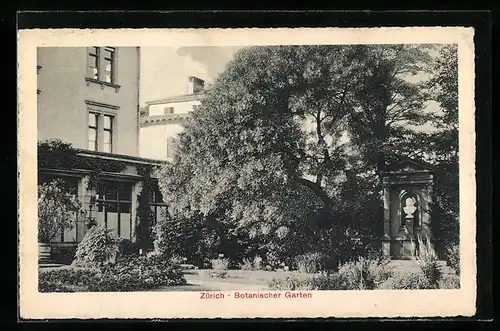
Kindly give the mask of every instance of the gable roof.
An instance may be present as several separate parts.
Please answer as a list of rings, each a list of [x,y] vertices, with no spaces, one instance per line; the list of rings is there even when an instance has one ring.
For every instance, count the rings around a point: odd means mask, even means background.
[[[423,160],[400,155],[394,158],[390,163],[387,168],[388,172],[411,171],[416,171],[414,172],[423,171],[436,171],[437,169],[435,166]]]

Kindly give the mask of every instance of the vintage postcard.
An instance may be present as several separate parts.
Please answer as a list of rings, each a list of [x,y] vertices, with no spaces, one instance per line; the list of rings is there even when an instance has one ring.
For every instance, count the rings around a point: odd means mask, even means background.
[[[473,316],[476,304],[476,208],[474,102],[474,29],[457,27],[410,27],[406,28],[193,29],[35,29],[18,31],[19,273],[20,317],[24,319],[172,318],[272,318]]]

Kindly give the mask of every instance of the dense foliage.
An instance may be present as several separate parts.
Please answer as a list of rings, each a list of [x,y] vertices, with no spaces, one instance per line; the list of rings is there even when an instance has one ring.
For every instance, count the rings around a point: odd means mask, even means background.
[[[143,291],[166,286],[181,285],[186,283],[180,268],[155,256],[142,256],[133,255],[121,257],[114,263],[103,265],[99,268],[89,269],[65,269],[42,271],[39,272],[39,292],[73,292],[77,291],[94,292]]]
[[[269,288],[276,290],[372,290],[380,289],[391,290],[398,290],[405,289],[409,290],[428,289],[456,289],[460,288],[459,276],[452,274],[447,274],[442,276],[437,284],[422,271],[412,272],[395,272],[384,260],[358,259],[360,260],[345,263],[339,268],[338,272],[328,273],[320,273],[310,278],[298,277],[274,278],[268,283]]]
[[[457,274],[460,274],[460,253],[459,246],[460,245],[456,244],[449,247],[448,246],[447,252],[448,262],[450,266],[454,269]]]
[[[83,215],[80,202],[77,196],[67,191],[63,180],[55,180],[38,186],[38,241],[44,243],[48,243],[58,235],[74,227],[79,218]]]
[[[316,273],[322,270],[327,269],[328,261],[329,257],[319,252],[307,252],[309,253],[302,254],[295,257],[295,265],[298,271],[305,273]]]
[[[434,248],[431,244],[429,237],[425,241],[418,235],[418,248],[419,248],[414,256],[414,258],[419,265],[420,265],[420,269],[427,282],[430,287],[434,288],[438,288],[440,280],[442,276],[442,272],[440,267],[438,264],[438,258]]]
[[[56,246],[52,247],[51,254],[51,259],[54,263],[58,263],[66,265],[70,265],[74,261],[77,247],[76,245],[72,246],[62,247],[58,247]]]
[[[40,270],[38,276],[38,286],[40,292],[73,292],[87,288],[89,284],[94,283],[98,278],[98,271],[93,269],[58,269],[54,270]]]
[[[116,243],[115,238],[111,235],[110,230],[106,229],[105,224],[92,226],[86,233],[82,241],[78,245],[73,264],[76,266],[85,267],[92,267],[90,268],[99,267],[114,262],[119,252],[119,249]]]
[[[94,189],[97,187],[99,180],[99,174],[104,171],[109,172],[121,172],[127,167],[126,163],[118,160],[112,160],[96,157],[88,157],[79,155],[79,150],[74,148],[71,144],[62,141],[58,139],[51,139],[43,141],[39,141],[37,146],[38,160],[38,168],[77,169],[88,170],[90,175],[88,184],[90,189]]]
[[[150,207],[150,203],[153,197],[153,191],[156,186],[156,182],[152,179],[152,173],[155,171],[151,165],[137,165],[137,172],[142,178],[142,188],[137,198],[138,200],[138,205],[136,215],[136,227],[137,247],[145,251],[149,251],[153,249],[154,233],[153,235],[154,216]]]
[[[229,268],[230,261],[226,258],[219,258],[215,259],[212,259],[211,262],[212,269],[211,274],[212,277],[225,278],[227,275],[227,271]]]
[[[430,87],[433,92],[432,97],[439,105],[440,115],[435,118],[434,122],[438,129],[423,142],[429,147],[430,161],[434,163],[439,169],[436,186],[436,202],[434,206],[435,220],[434,231],[437,236],[436,241],[438,253],[450,258],[446,249],[459,243],[459,178],[458,149],[459,145],[458,110],[458,58],[456,45],[448,45],[441,50],[438,58],[433,68],[435,74],[429,82]]]
[[[87,232],[77,248],[72,268],[39,271],[39,291],[44,292],[60,292],[89,291],[102,292],[125,291],[139,291],[168,286],[185,284],[185,280],[178,264],[171,259],[166,259],[164,255],[158,254],[139,255],[136,243],[129,240],[113,237],[104,225],[94,225]]]
[[[115,263],[104,266],[100,271],[100,276],[97,281],[89,285],[89,291],[107,292],[118,291],[137,291],[148,290],[161,287],[186,284],[186,282],[179,267],[173,265],[161,258],[154,255],[150,256],[141,255],[143,256],[134,256],[124,257],[120,259]]]
[[[453,84],[443,84],[438,77],[454,72],[454,65],[442,66],[439,61],[450,61],[448,56],[430,56],[441,50],[433,46],[397,45],[341,45],[337,46],[296,46],[250,47],[239,52],[207,92],[206,98],[185,126],[185,132],[179,136],[177,153],[172,163],[161,168],[160,183],[165,201],[170,206],[169,217],[160,227],[158,242],[160,246],[169,245],[167,238],[176,238],[189,244],[164,248],[190,258],[195,255],[194,251],[207,252],[209,259],[219,252],[235,252],[233,259],[251,258],[259,254],[276,263],[291,263],[290,257],[317,251],[333,257],[348,259],[364,253],[368,246],[380,247],[381,191],[379,176],[405,158],[418,157],[435,163],[433,147],[441,144],[442,136],[418,129],[432,123],[447,123],[452,121],[435,110],[448,107],[449,103],[434,85],[442,85],[442,90],[453,89]],[[429,105],[435,99],[434,108]]]

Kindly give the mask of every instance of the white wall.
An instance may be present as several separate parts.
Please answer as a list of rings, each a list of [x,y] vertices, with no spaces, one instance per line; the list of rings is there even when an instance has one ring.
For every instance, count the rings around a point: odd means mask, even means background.
[[[167,107],[174,107],[174,114],[182,114],[187,113],[192,111],[194,106],[199,105],[201,102],[198,100],[194,100],[192,101],[174,102],[170,103],[166,103],[151,105],[149,107],[149,116],[159,116],[164,115],[164,108]]]
[[[141,127],[140,132],[140,156],[146,158],[161,160],[169,160],[167,157],[167,140],[171,137],[177,137],[184,129],[181,123],[177,122],[178,123],[165,123]]]
[[[173,122],[166,122],[143,126],[140,129],[139,139],[140,149],[140,156],[146,158],[161,160],[170,160],[167,156],[167,140],[172,137],[176,138],[184,129],[183,125],[178,121]],[[174,111],[172,115],[190,113],[195,105],[200,105],[201,101],[199,100],[190,100],[192,101],[172,102],[168,102],[160,104],[149,105],[149,116],[160,116],[164,115],[164,107],[174,107]]]

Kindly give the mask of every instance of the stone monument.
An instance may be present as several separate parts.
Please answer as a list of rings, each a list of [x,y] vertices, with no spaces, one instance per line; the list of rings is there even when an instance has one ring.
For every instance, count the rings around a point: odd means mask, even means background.
[[[399,168],[384,174],[383,178],[384,198],[384,228],[383,255],[394,259],[411,259],[415,251],[419,236],[424,239],[432,239],[431,222],[431,209],[434,180],[434,176],[431,168],[425,165],[412,161],[406,161],[406,164],[401,164]]]

